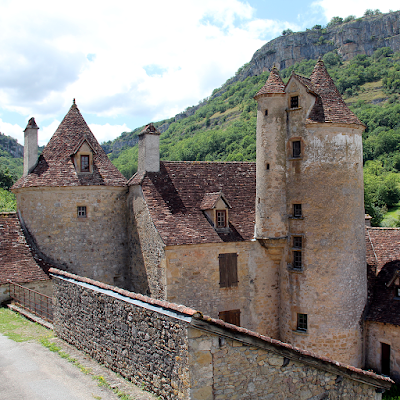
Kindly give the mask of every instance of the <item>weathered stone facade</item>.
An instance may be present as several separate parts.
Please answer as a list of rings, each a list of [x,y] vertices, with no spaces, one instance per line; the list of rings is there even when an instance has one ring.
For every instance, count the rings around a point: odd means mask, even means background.
[[[219,318],[219,312],[233,310],[240,310],[240,325],[248,329],[273,337],[279,337],[279,289],[278,278],[279,268],[267,256],[266,250],[255,241],[249,242],[232,242],[216,244],[169,246],[165,248],[167,273],[166,282],[166,300],[171,302],[184,304],[190,307],[201,311],[213,318]],[[237,254],[237,265],[238,281],[237,286],[227,287],[220,287],[219,254],[232,253]]]
[[[139,295],[53,269],[52,274],[55,287],[54,324],[57,335],[129,379],[140,384],[165,399],[191,399],[195,400],[240,399],[381,399],[381,390],[390,386],[390,380],[379,376],[318,357],[256,333],[203,316],[191,309]]]
[[[76,187],[50,187],[14,189],[17,198],[18,208],[29,232],[33,236],[40,251],[50,258],[55,265],[59,265],[66,270],[83,276],[87,276],[107,283],[129,288],[131,287],[128,264],[129,251],[127,229],[127,210],[126,206],[127,192],[127,187],[101,186],[78,186]],[[86,219],[77,216],[77,206],[85,206],[87,213]]]

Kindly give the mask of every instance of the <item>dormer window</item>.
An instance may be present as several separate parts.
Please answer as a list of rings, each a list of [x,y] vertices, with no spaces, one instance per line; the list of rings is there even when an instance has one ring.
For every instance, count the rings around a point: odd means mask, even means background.
[[[200,208],[203,212],[205,216],[212,226],[217,230],[224,230],[229,229],[229,210],[231,207],[222,192],[215,192],[211,193],[207,193],[205,194],[201,203]]]
[[[80,172],[90,172],[89,165],[89,155],[81,155],[80,160]]]
[[[74,151],[71,155],[76,170],[80,175],[80,173],[85,174],[93,172],[93,159],[96,152],[92,147],[86,138],[83,138],[78,144]]]
[[[299,97],[297,96],[292,96],[290,99],[290,108],[298,108],[299,106]]]

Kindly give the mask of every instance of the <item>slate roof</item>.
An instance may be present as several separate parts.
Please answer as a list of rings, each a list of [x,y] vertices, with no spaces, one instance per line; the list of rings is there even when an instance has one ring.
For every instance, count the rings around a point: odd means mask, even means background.
[[[394,325],[400,326],[400,298],[395,298],[395,288],[393,285],[388,287],[388,285],[391,281],[393,277],[400,269],[400,260],[392,261],[384,265],[381,269],[375,281],[372,300],[366,319],[370,321],[393,324]]]
[[[367,260],[368,265],[376,266],[375,267],[378,274],[384,265],[391,261],[400,260],[400,228],[390,228],[370,227],[366,227]]]
[[[39,280],[42,281],[50,279],[46,272],[52,266],[39,259],[27,243],[18,218],[16,213],[0,213],[0,285],[7,283],[8,279],[18,283],[26,283]]]
[[[14,185],[12,189],[28,187],[46,187],[81,186],[103,185],[104,186],[123,186],[127,183],[125,178],[111,162],[87,125],[78,108],[74,102],[70,109],[38,159],[38,163],[31,173],[17,181]],[[85,139],[94,151],[93,158],[93,173],[78,174],[73,163],[72,156],[77,150],[77,146],[84,141]]]
[[[266,83],[259,91],[254,97],[256,98],[260,95],[264,94],[277,93],[285,93],[285,85],[279,74],[279,72],[276,67],[273,67],[267,80]]]
[[[156,228],[166,245],[176,245],[251,240],[254,234],[255,210],[255,189],[256,167],[255,163],[247,162],[171,162],[161,161],[159,173],[149,172],[140,176],[136,175],[129,180],[129,185],[141,184],[143,193],[151,216]],[[221,232],[217,233],[201,210],[201,204],[206,193],[214,193],[222,191],[231,208],[229,215],[229,222],[230,232]]]

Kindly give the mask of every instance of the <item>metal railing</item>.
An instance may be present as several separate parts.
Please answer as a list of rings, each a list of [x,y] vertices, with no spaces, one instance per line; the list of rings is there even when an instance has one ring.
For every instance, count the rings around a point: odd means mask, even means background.
[[[9,290],[10,296],[13,302],[25,309],[46,320],[52,323],[53,317],[53,301],[51,297],[45,295],[33,290],[13,282],[9,280]]]

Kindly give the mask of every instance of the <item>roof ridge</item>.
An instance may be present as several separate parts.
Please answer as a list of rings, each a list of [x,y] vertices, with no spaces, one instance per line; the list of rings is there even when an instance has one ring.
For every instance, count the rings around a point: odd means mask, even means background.
[[[280,78],[279,70],[274,66],[271,70],[267,80],[265,84],[257,93],[254,97],[255,98],[263,94],[281,93],[284,94],[285,92],[285,85],[281,77]]]

